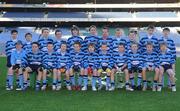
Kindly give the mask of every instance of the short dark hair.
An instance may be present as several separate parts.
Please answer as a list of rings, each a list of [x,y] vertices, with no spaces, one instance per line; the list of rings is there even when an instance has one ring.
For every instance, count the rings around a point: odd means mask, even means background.
[[[49,30],[48,28],[43,28],[42,31],[42,33],[46,30],[50,31]]]
[[[13,30],[12,29],[11,34],[15,33],[19,33],[18,32],[17,30]]]
[[[96,29],[98,28],[94,25],[92,25],[89,27],[89,31],[92,29],[90,28],[94,28]]]
[[[94,43],[90,43],[89,42],[88,47],[93,46],[91,47],[95,47],[95,44]]]
[[[32,42],[32,46],[34,44],[38,46],[39,48],[39,43],[37,42]]]
[[[131,43],[131,47],[133,45],[137,45],[138,46],[139,45],[137,41],[136,43],[135,41]]]
[[[109,31],[109,28],[106,26],[105,26],[101,29],[104,30],[104,29]]]
[[[167,43],[165,42],[161,42],[160,45],[160,47],[164,45],[165,46],[167,46]]]
[[[137,34],[137,31],[133,30],[130,30],[128,34],[129,35],[131,33]]]
[[[66,41],[62,41],[60,47],[62,45],[66,45],[67,47],[67,42]]]
[[[32,34],[30,33],[26,33],[25,35],[25,39],[29,34],[32,38]]]
[[[77,42],[74,43],[75,46],[76,44],[80,46],[81,46],[81,43],[77,41]]]
[[[56,30],[55,32],[55,36],[58,32],[62,33],[62,31],[60,30]]]
[[[166,27],[166,28],[163,29],[163,31],[169,31],[170,33],[170,29]]]
[[[150,45],[153,46],[152,42],[147,42],[146,46]]]
[[[53,42],[48,42],[47,45],[54,45]]]
[[[125,47],[125,44],[123,43],[118,43],[120,44],[117,46],[121,46]]]
[[[151,29],[155,29],[155,26],[153,25],[149,25],[147,29],[147,30]]]

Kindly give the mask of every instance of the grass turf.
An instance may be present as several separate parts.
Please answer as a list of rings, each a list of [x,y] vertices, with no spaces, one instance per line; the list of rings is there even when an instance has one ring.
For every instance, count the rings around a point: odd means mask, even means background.
[[[118,90],[111,92],[102,91],[96,92],[91,92],[93,91],[89,90],[86,92],[78,91],[80,92],[74,91],[68,91],[64,89],[60,91],[53,91],[49,90],[45,91],[35,92],[33,88],[25,92],[13,91],[7,91],[5,90],[6,66],[6,59],[2,57],[0,59],[0,111],[25,111],[23,110],[30,111],[93,111],[91,110],[100,111],[168,111],[172,110],[175,111],[179,111],[180,109],[180,104],[179,106],[180,100],[180,81],[178,80],[176,84],[177,84],[177,92],[172,92],[166,88],[164,88],[162,92],[155,92],[149,91],[143,92],[141,91],[127,92],[123,89],[124,90]],[[179,71],[180,73],[180,57],[178,60],[177,58],[176,72],[177,78],[180,78]]]

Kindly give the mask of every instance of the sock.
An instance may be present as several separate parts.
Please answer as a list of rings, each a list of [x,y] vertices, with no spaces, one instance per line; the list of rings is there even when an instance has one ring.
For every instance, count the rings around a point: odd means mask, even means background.
[[[8,75],[8,79],[9,83],[8,82],[9,86],[13,86],[13,75]]]
[[[96,86],[96,82],[97,78],[98,77],[94,76],[92,78],[92,87],[95,87]]]
[[[58,80],[57,83],[57,85],[61,85],[61,80]]]
[[[45,78],[43,81],[43,85],[47,85],[47,80]]]
[[[23,74],[19,74],[18,77],[19,81],[19,85],[22,89],[23,87]]]
[[[128,80],[125,84],[125,87],[128,88],[129,88],[129,84]]]
[[[157,81],[155,79],[153,82],[153,87],[156,87],[157,85]]]
[[[141,85],[142,77],[140,76],[138,76],[137,82],[137,86],[140,86]]]
[[[19,75],[18,78],[16,80],[16,85],[19,86],[20,85],[19,82]]]
[[[132,86],[136,86],[135,85],[134,77],[132,77],[130,78],[131,84]]]
[[[113,81],[111,81],[111,86],[114,87],[115,87],[115,82]]]
[[[69,86],[70,86],[70,80],[66,80],[66,85]]]
[[[40,86],[40,81],[38,79],[36,82],[36,88],[39,88]]]
[[[110,85],[110,76],[107,76],[106,81],[106,86],[109,87]]]
[[[88,83],[88,75],[84,75],[83,79],[84,83],[84,86],[87,87]]]
[[[23,85],[24,83],[24,88],[28,88],[27,87],[28,82],[27,81],[24,81]]]
[[[79,75],[78,80],[78,85],[81,86],[82,85],[83,77],[82,75]]]
[[[73,74],[72,76],[70,76],[71,85],[74,86],[75,86],[75,78]]]
[[[98,82],[100,87],[102,86],[102,80],[100,76],[96,77],[98,78]]]
[[[143,83],[144,87],[147,87],[147,81],[145,80],[143,80]]]
[[[56,85],[57,83],[56,79],[53,79],[53,85]]]

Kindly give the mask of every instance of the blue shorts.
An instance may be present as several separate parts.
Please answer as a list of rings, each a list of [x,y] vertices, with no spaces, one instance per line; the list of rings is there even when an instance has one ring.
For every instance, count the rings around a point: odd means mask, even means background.
[[[11,64],[11,56],[7,56],[7,65],[6,65],[9,69],[12,65]]]

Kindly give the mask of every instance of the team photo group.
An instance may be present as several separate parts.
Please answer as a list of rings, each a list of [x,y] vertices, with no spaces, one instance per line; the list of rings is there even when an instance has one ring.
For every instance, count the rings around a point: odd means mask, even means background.
[[[101,90],[112,91],[118,88],[125,88],[126,91],[142,90],[143,91],[149,90],[161,92],[164,87],[168,87],[168,89],[174,92],[176,91],[175,65],[176,61],[176,50],[174,42],[169,36],[170,32],[170,28],[163,28],[162,33],[162,37],[156,37],[154,33],[155,27],[150,24],[147,28],[147,32],[146,36],[142,37],[138,40],[136,39],[138,35],[137,31],[131,30],[128,33],[127,37],[122,36],[123,30],[120,28],[116,28],[114,36],[110,35],[108,27],[102,27],[102,35],[98,35],[96,26],[93,25],[89,27],[89,35],[83,39],[80,35],[80,31],[78,27],[74,26],[70,29],[72,36],[67,39],[67,40],[63,38],[63,32],[60,30],[56,30],[52,39],[50,36],[50,30],[47,28],[42,29],[41,35],[37,41],[33,41],[33,36],[30,32],[24,35],[26,42],[18,40],[18,30],[11,30],[11,40],[7,41],[6,43],[7,69],[6,90],[17,90],[24,91],[28,90],[30,86],[33,86],[36,91],[51,89],[55,91],[61,90],[65,85],[65,89],[70,90],[79,90],[84,91],[88,90],[97,91]],[[35,80],[31,78],[32,74]]]

